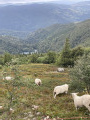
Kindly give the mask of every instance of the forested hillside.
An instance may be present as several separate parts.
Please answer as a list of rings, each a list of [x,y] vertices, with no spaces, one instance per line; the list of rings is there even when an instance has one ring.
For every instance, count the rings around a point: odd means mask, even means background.
[[[39,51],[40,52],[46,52],[50,50],[55,51],[60,51],[63,47],[64,43],[67,37],[68,38],[69,38],[71,46],[74,47],[79,45],[83,46],[90,47],[90,20],[85,20],[87,21],[75,23],[69,24],[65,24],[63,25],[59,24],[55,24],[49,27],[42,29],[40,29],[27,35],[27,38],[22,40],[23,39],[20,39],[16,37],[7,36],[3,35],[5,36],[0,36],[0,53],[2,53],[6,51],[10,52],[11,53],[20,53],[24,52],[28,51],[26,52],[31,52],[35,50],[35,49]]]
[[[30,44],[29,47],[27,43],[27,46],[24,41],[16,37],[8,36],[0,36],[0,54],[5,53],[3,52],[8,52],[13,54],[14,52],[14,54],[17,53],[21,53],[25,51],[29,48],[30,48]]]
[[[36,31],[31,34],[30,35],[26,41],[26,43],[34,44],[33,45],[36,50],[37,49],[42,52],[45,52],[49,50],[58,51],[60,51],[62,48],[66,38],[69,38],[70,40],[71,46],[74,47],[78,45],[86,46],[90,46],[90,20],[86,20],[86,21],[78,23],[70,24],[63,25],[57,24],[51,26],[45,29],[40,30]]]

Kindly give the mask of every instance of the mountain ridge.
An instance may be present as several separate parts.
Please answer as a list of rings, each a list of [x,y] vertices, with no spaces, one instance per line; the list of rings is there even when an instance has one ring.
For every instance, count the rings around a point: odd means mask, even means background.
[[[63,5],[51,3],[37,4],[38,3],[26,5],[12,5],[4,6],[0,6],[0,29],[12,30],[19,31],[27,31],[31,32],[39,29],[40,28],[44,28],[57,23],[62,24],[74,22],[82,21],[87,19],[90,18],[90,2],[83,2],[81,6],[81,3],[72,5]]]

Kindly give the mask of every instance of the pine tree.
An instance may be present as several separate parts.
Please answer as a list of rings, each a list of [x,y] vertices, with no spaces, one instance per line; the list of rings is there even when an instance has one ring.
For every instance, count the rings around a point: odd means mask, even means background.
[[[72,61],[71,54],[71,50],[69,40],[67,37],[66,39],[63,50],[62,50],[60,58],[59,65],[66,67],[70,65],[71,67]]]

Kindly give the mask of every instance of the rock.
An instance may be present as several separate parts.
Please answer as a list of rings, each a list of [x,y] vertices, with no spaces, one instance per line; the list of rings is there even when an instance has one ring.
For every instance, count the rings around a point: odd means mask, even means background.
[[[49,116],[48,116],[44,118],[44,120],[48,120],[49,118]]]
[[[28,114],[31,114],[31,112],[28,112]]]
[[[26,120],[29,118],[27,117],[22,118],[25,120]]]
[[[40,106],[32,105],[32,110],[37,110],[39,107]]]
[[[31,114],[28,115],[31,119],[34,115]]]
[[[37,111],[36,115],[40,115],[42,113],[38,112]]]
[[[37,118],[33,118],[32,120],[37,120]]]

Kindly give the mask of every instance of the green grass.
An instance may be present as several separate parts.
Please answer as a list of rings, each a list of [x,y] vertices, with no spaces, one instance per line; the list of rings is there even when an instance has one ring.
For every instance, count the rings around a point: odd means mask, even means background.
[[[55,86],[65,84],[63,83],[68,83],[70,82],[68,69],[65,69],[65,72],[59,73],[61,72],[56,72],[56,69],[57,67],[53,65],[37,64],[30,64],[26,65],[27,64],[18,66],[18,71],[20,76],[21,76],[20,80],[19,87],[15,87],[15,90],[13,94],[15,95],[14,98],[13,104],[12,106],[15,111],[14,113],[10,114],[8,114],[7,110],[7,106],[9,102],[8,93],[6,86],[2,79],[2,74],[1,74],[0,81],[0,105],[3,105],[5,109],[1,110],[0,111],[0,119],[6,119],[8,115],[8,118],[12,118],[12,120],[23,120],[24,116],[25,117],[27,116],[23,113],[27,113],[31,111],[35,118],[36,117],[37,119],[38,120],[42,120],[40,119],[48,115],[49,115],[51,119],[54,118],[60,117],[61,118],[66,118],[84,116],[89,116],[89,114],[85,108],[80,108],[77,112],[75,109],[73,102],[73,100],[70,94],[71,90],[66,96],[66,94],[62,94],[57,96],[55,100],[53,97],[53,90]],[[36,86],[34,83],[34,81],[36,77],[40,78],[42,81],[42,85],[40,86]],[[14,76],[13,71],[12,73],[9,66],[8,68],[4,68],[0,69],[0,72],[3,73],[1,72],[5,69],[7,70],[7,74],[12,75]],[[32,105],[36,105],[39,106],[38,110],[34,111],[33,109],[32,111]],[[38,116],[36,116],[36,111],[42,113]],[[13,91],[12,90],[12,86],[10,83],[9,90]]]

